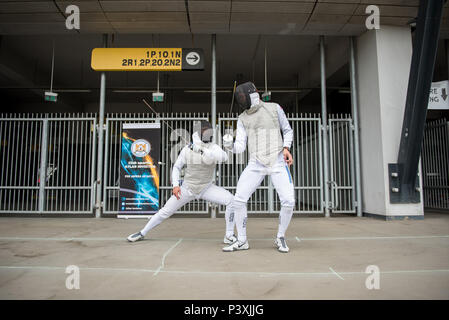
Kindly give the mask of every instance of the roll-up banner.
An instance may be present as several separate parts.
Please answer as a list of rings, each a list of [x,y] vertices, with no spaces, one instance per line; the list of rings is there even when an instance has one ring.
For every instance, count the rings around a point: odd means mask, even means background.
[[[155,213],[159,210],[159,158],[161,142],[160,123],[123,123],[122,128],[120,170],[120,180],[119,207],[118,218],[126,218],[147,217]]]

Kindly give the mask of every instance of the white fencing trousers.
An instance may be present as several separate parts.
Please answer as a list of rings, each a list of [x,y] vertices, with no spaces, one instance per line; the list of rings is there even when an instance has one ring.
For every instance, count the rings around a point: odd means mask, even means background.
[[[226,220],[226,235],[229,236],[233,234],[235,225],[234,214],[232,207],[233,199],[233,195],[225,189],[212,184],[211,184],[203,190],[199,195],[196,195],[190,191],[187,187],[181,185],[181,193],[179,201],[173,194],[161,209],[157,213],[152,216],[150,220],[140,232],[145,235],[152,229],[175,213],[176,211],[189,202],[195,199],[200,199],[226,206],[225,218]]]
[[[238,233],[238,239],[241,243],[246,241],[247,207],[247,201],[261,183],[266,175],[270,175],[272,183],[276,190],[281,202],[281,207],[279,219],[279,225],[277,237],[285,237],[285,233],[291,220],[295,204],[294,189],[293,181],[288,166],[281,158],[271,169],[255,161],[250,161],[248,165],[240,175],[234,200],[233,206],[235,214],[236,225]]]

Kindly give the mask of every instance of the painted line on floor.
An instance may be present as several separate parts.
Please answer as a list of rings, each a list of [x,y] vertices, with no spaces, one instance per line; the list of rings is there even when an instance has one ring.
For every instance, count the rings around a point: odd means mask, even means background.
[[[165,260],[168,255],[175,247],[181,243],[183,239],[181,238],[171,247],[165,252],[162,258],[161,264],[158,269],[157,269],[153,275],[153,276],[157,276],[158,273],[162,271],[162,270],[165,266]]]
[[[306,241],[327,241],[350,240],[388,240],[417,239],[428,239],[449,238],[449,235],[420,235],[416,236],[410,235],[405,236],[371,236],[349,237],[322,237],[298,238],[299,237],[291,238],[287,238],[287,240]],[[52,238],[36,237],[0,237],[0,241],[59,241],[63,242],[78,241],[116,241],[127,242],[126,237],[69,237],[65,238],[59,237]],[[183,241],[193,241],[216,242],[221,242],[221,239],[203,238],[183,238]],[[178,238],[149,238],[143,241],[153,240],[162,241],[172,241],[180,239]],[[249,238],[248,241],[274,241],[268,237],[266,238]]]
[[[330,269],[332,273],[336,275],[336,276],[342,280],[344,280],[344,278],[342,277],[335,271],[330,267],[329,266],[329,271]]]
[[[138,269],[134,268],[117,268],[97,267],[82,267],[78,268],[81,270],[92,271],[112,271],[133,272],[149,272],[154,273],[156,270],[143,269],[139,268]],[[0,266],[0,270],[16,269],[35,270],[66,270],[66,267],[41,266]]]
[[[340,278],[344,280],[340,275],[366,275],[366,272],[362,271],[339,272],[338,274],[330,267],[331,272],[265,272],[253,271],[255,272],[247,271],[200,271],[178,270],[149,269],[139,268],[121,268],[99,267],[80,267],[81,271],[98,271],[129,272],[155,273],[157,270],[158,273],[179,274],[216,275],[248,275],[271,276],[323,276],[327,277],[336,275]],[[407,274],[438,273],[449,273],[449,269],[423,269],[421,270],[399,270],[381,271],[379,275],[393,274]],[[0,266],[0,270],[16,270],[20,269],[31,270],[66,270],[66,267],[48,266]]]
[[[301,240],[306,241],[322,241],[345,240],[389,240],[412,239],[420,239],[443,238],[449,238],[449,235],[431,235],[415,236],[409,235],[411,236],[371,236],[349,237],[325,237],[313,238],[315,237],[309,238],[301,238]]]

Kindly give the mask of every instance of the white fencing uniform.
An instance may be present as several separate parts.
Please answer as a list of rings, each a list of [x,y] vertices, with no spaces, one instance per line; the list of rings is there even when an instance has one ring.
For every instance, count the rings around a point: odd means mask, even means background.
[[[226,153],[216,144],[212,143],[202,143],[202,149],[203,153],[193,151],[189,146],[184,147],[181,151],[173,167],[172,174],[172,181],[173,187],[179,186],[182,167],[186,166],[185,170],[184,181],[181,187],[180,199],[178,199],[173,194],[165,204],[150,220],[140,232],[144,236],[152,229],[171,216],[180,208],[192,200],[196,199],[200,199],[226,206],[225,218],[226,220],[226,236],[233,236],[235,223],[232,207],[233,195],[225,189],[217,186],[213,184],[214,176],[214,170],[217,163],[225,162],[228,158]]]
[[[288,166],[284,160],[282,150],[284,146],[290,148],[293,138],[293,132],[283,111],[279,104],[260,102],[242,113],[239,117],[237,124],[236,140],[232,147],[233,153],[242,153],[245,149],[248,140],[249,158],[249,164],[240,175],[233,203],[239,242],[244,243],[246,239],[247,201],[263,180],[265,176],[269,175],[281,201],[281,208],[277,238],[284,237],[291,219],[295,202],[293,181]],[[282,131],[283,138],[279,132]]]

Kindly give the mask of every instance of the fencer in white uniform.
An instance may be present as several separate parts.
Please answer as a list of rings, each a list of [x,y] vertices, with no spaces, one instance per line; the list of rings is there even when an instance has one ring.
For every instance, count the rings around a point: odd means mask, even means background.
[[[216,144],[212,142],[213,134],[212,127],[210,123],[206,121],[201,121],[201,132],[195,132],[192,136],[193,143],[186,146],[182,149],[173,167],[172,176],[173,194],[165,204],[150,220],[141,231],[128,236],[128,241],[133,242],[143,239],[146,234],[152,229],[171,216],[180,208],[187,203],[195,199],[200,199],[226,206],[225,216],[226,224],[226,231],[223,242],[228,245],[237,241],[234,232],[235,221],[232,207],[233,199],[233,195],[225,189],[217,186],[213,184],[214,176],[214,171],[216,164],[227,161],[228,157],[226,153]],[[180,186],[181,174],[181,170],[185,167],[184,182]]]
[[[292,156],[289,151],[293,138],[293,131],[282,108],[276,103],[262,102],[253,83],[249,82],[237,86],[235,93],[235,99],[240,108],[244,110],[238,118],[235,143],[232,136],[228,134],[223,137],[223,146],[235,153],[243,153],[248,143],[249,155],[249,162],[239,178],[233,204],[238,235],[238,241],[222,249],[226,252],[249,249],[246,233],[247,215],[247,201],[261,183],[266,175],[270,175],[273,184],[278,194],[281,204],[278,229],[275,244],[280,252],[289,252],[285,239],[285,233],[290,222],[295,204],[294,186],[289,167],[293,162]]]

